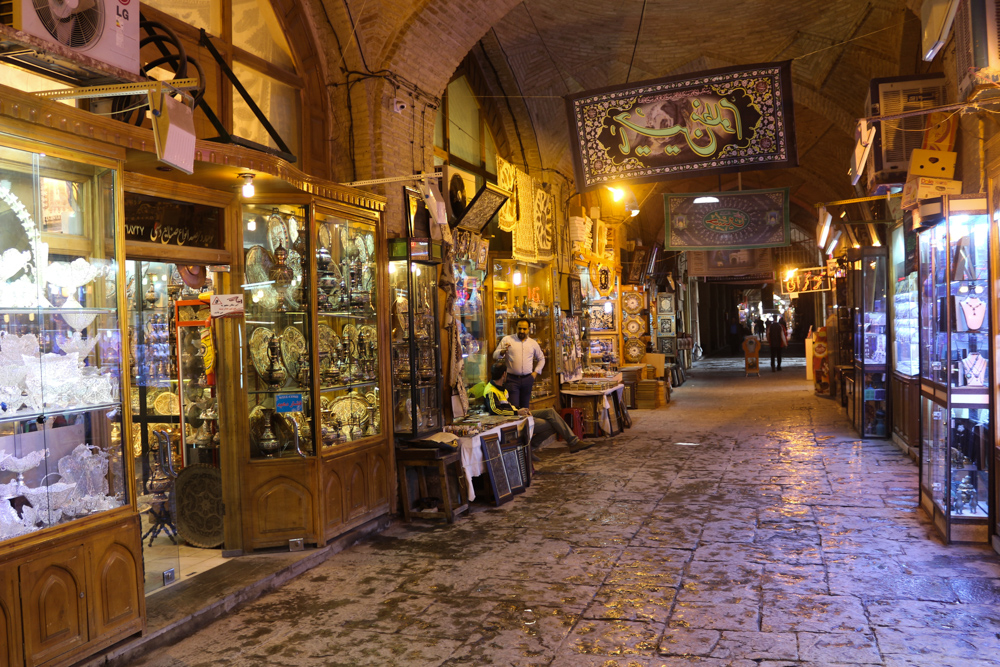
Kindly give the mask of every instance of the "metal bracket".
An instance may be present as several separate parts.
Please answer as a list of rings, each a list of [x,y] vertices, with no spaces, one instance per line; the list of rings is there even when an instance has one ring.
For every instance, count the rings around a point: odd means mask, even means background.
[[[393,177],[355,181],[341,184],[348,187],[355,187],[399,182],[418,181],[431,178],[435,179],[442,178],[442,174],[440,172],[436,173],[420,173],[407,176]]]
[[[185,92],[186,90],[197,89],[199,85],[198,79],[184,79],[174,80],[167,82],[155,81],[83,87],[35,92],[35,96],[45,99],[86,99],[102,97],[130,96],[145,93],[158,93],[166,89],[172,94],[182,94],[187,101],[193,104],[193,97]]]
[[[297,162],[297,157],[291,153],[290,149],[251,96],[214,45],[204,29],[200,29],[199,45],[207,49],[217,63],[220,69],[246,103],[254,115],[278,146],[277,150],[255,142],[235,136],[224,127],[217,117],[213,113],[207,116],[220,136],[209,140],[224,143],[230,143],[274,155],[293,163]],[[202,105],[206,110],[208,105]]]

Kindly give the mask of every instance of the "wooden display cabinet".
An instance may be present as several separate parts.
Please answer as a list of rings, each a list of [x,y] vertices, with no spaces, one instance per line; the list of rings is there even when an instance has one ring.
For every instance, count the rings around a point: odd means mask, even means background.
[[[390,386],[385,362],[388,337],[385,310],[386,239],[380,216],[384,202],[344,190],[322,199],[303,194],[257,197],[243,206],[241,280],[245,288],[247,347],[244,353],[245,435],[241,440],[243,548],[250,550],[282,546],[297,538],[318,546],[391,510],[393,492],[388,395],[379,388]],[[270,351],[259,348],[260,341],[273,335],[282,338]],[[337,200],[338,196],[363,205]]]
[[[34,128],[35,141],[13,137],[23,128],[9,128],[0,120],[0,199],[5,222],[1,231],[22,265],[0,282],[0,312],[6,348],[17,346],[19,360],[7,354],[2,363],[0,410],[0,664],[49,667],[73,664],[145,627],[139,523],[132,479],[132,457],[122,443],[130,421],[122,405],[122,378],[128,362],[124,326],[124,250],[119,176],[125,151],[76,138],[71,141],[58,132]]]

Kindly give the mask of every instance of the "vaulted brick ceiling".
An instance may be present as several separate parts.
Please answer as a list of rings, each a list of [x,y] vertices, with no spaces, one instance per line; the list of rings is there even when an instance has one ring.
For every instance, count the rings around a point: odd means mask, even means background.
[[[742,188],[789,186],[799,208],[796,216],[811,232],[813,203],[854,196],[847,174],[853,143],[854,120],[862,115],[867,85],[871,78],[897,75],[916,62],[915,36],[919,31],[919,21],[902,0],[862,0],[810,1],[794,0],[700,1],[628,0],[617,2],[594,0],[528,0],[513,8],[494,28],[492,36],[500,47],[530,114],[543,166],[572,174],[568,121],[562,96],[567,94],[622,83],[741,64],[792,59],[796,128],[800,166],[794,169],[764,170],[742,173]],[[639,199],[655,202],[659,193],[736,188],[736,176],[714,174],[692,179],[672,180],[635,188]],[[662,208],[654,205],[642,215],[652,226],[662,222]]]
[[[346,55],[332,54],[331,65],[360,68],[342,26],[350,25],[371,69],[395,72],[439,96],[466,53],[486,57],[500,82],[493,92],[517,98],[504,105],[515,114],[519,141],[507,144],[512,161],[572,175],[569,126],[563,99],[566,94],[618,84],[749,63],[792,60],[799,168],[743,172],[743,188],[790,186],[795,209],[792,216],[810,231],[814,223],[813,203],[854,196],[847,176],[856,119],[865,115],[863,108],[868,82],[876,77],[912,74],[919,65],[919,0],[573,0],[310,0],[339,30]],[[634,187],[639,200],[655,203],[662,192],[686,192],[736,188],[735,174],[713,175]],[[662,208],[651,204],[640,217],[643,227],[662,229]]]

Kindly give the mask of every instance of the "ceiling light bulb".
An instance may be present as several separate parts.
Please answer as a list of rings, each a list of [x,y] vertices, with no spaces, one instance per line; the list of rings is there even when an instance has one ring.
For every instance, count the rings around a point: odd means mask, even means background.
[[[521,285],[523,280],[522,273],[518,270],[514,270],[512,277],[512,281],[514,285]]]
[[[625,194],[624,189],[607,186],[612,195],[613,201],[618,202],[624,198]]]
[[[256,222],[255,218],[250,218],[248,221],[246,226],[248,231],[252,232],[256,230]]]
[[[636,217],[640,213],[639,209],[633,209],[631,212],[631,216],[634,217]]]
[[[255,188],[253,181],[256,174],[246,173],[238,176],[243,179],[242,194],[244,198],[252,198],[255,194]]]

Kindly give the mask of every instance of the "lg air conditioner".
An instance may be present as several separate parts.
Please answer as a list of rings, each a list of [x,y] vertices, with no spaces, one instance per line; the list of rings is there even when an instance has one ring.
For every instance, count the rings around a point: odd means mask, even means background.
[[[0,16],[0,22],[43,41],[62,46],[53,50],[53,55],[79,54],[100,62],[135,74],[139,74],[139,40],[140,4],[138,0],[14,0],[9,5],[4,1]]]
[[[1000,40],[1000,9],[998,0],[961,0],[954,23],[956,48],[955,59],[959,101],[967,101],[981,86],[992,91],[1000,81],[1000,50],[997,45]]]
[[[866,168],[869,190],[881,183],[905,183],[909,157],[912,150],[921,147],[926,118],[923,114],[898,119],[875,122],[877,130]],[[945,104],[945,78],[944,74],[871,79],[864,110],[870,116],[884,116],[932,108]]]

